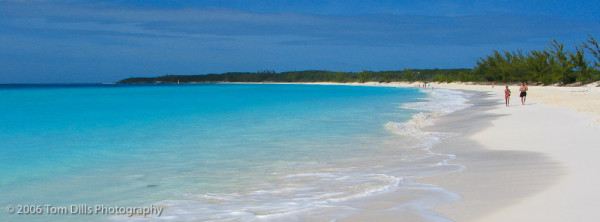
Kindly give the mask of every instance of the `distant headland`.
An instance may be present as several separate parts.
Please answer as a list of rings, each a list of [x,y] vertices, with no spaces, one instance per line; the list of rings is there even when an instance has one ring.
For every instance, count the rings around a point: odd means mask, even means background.
[[[600,80],[600,45],[590,34],[588,39],[577,46],[573,50],[565,49],[564,45],[556,40],[550,41],[548,47],[543,50],[531,50],[525,53],[521,50],[511,52],[494,50],[492,54],[481,58],[472,69],[465,68],[459,69],[406,69],[399,71],[384,71],[338,72],[318,70],[278,72],[270,70],[255,72],[234,72],[219,74],[191,75],[167,75],[155,77],[133,77],[121,80],[115,83],[200,83],[223,82],[338,82],[342,83],[353,82],[411,82],[415,81],[434,82],[519,82],[523,81],[538,85],[580,85]],[[588,60],[585,56],[591,56],[593,60]]]
[[[155,77],[134,77],[121,80],[115,83],[205,83],[228,82],[327,82],[338,82],[342,83],[351,82],[374,82],[417,81],[422,80],[439,81],[443,81],[447,78],[451,78],[462,79],[472,73],[472,69],[407,69],[400,71],[386,71],[338,72],[319,70],[294,71],[278,73],[274,71],[246,72],[235,72],[219,74],[189,75],[167,75]]]

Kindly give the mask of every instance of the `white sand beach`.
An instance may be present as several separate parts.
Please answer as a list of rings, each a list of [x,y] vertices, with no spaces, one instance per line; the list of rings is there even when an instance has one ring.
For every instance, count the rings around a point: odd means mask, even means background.
[[[510,107],[504,107],[503,92],[504,86],[453,84],[431,84],[430,87],[475,90],[491,94],[490,109],[484,112],[495,116],[490,122],[479,122],[475,121],[465,124],[479,124],[482,129],[474,133],[465,132],[465,136],[485,149],[479,150],[462,147],[455,141],[444,142],[434,147],[435,151],[452,153],[456,151],[457,157],[455,162],[467,166],[462,172],[425,179],[419,182],[431,182],[464,196],[462,200],[438,207],[439,212],[455,221],[594,221],[600,218],[597,202],[600,198],[600,162],[600,148],[598,140],[600,133],[600,87],[550,87],[530,86],[526,104],[522,106],[518,94],[518,86],[509,86],[513,92]],[[530,160],[517,161],[526,157]]]

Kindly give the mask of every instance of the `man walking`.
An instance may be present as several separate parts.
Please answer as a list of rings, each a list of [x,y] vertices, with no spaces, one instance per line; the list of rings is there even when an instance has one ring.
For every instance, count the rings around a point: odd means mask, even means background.
[[[522,82],[522,83],[519,90],[520,90],[520,94],[522,105],[524,105],[524,102],[525,104],[528,88],[527,84],[524,82]]]

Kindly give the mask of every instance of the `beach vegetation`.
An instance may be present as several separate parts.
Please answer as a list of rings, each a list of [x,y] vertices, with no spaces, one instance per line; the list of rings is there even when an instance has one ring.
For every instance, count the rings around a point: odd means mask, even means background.
[[[481,77],[483,81],[514,82],[518,82],[523,81],[541,83],[546,85],[551,84],[569,84],[577,82],[584,83],[594,82],[600,80],[600,48],[597,41],[590,35],[588,40],[577,46],[572,51],[565,48],[564,44],[556,40],[550,41],[548,47],[543,50],[532,50],[525,54],[520,50],[510,52],[506,51],[501,52],[496,50],[490,55],[480,58],[473,70],[473,73]],[[594,57],[593,64],[585,57],[591,55]]]
[[[473,69],[406,69],[395,71],[371,71],[351,72],[316,70],[277,72],[268,69],[256,72],[235,72],[220,74],[182,75],[169,75],[145,78],[134,77],[121,80],[116,83],[148,83],[233,82],[334,82],[342,83],[355,82],[363,83],[368,82],[392,82],[396,81],[411,82],[419,81],[432,82],[501,82],[507,83],[524,81],[529,83],[546,85],[555,84],[560,85],[576,83],[588,83],[600,80],[600,47],[598,41],[590,34],[588,39],[573,49],[568,49],[560,42],[555,39],[549,42],[549,46],[541,50],[530,50],[526,52],[521,50],[511,51],[503,51],[495,50],[489,55],[480,58],[476,63]]]
[[[442,76],[447,77],[449,81],[455,79],[459,79],[459,76],[472,73],[472,69],[406,69],[399,71],[371,71],[351,72],[316,70],[282,72],[278,73],[273,71],[245,72],[236,72],[220,74],[188,75],[168,75],[156,77],[134,77],[121,80],[116,83],[177,83],[178,79],[182,83],[200,83],[223,82],[321,82],[337,82],[341,83],[356,82],[383,82],[404,81],[408,82],[419,81],[434,81],[435,76]]]

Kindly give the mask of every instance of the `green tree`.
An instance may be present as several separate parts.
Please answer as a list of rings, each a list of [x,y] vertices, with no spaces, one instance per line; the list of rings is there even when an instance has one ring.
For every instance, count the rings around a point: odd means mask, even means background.
[[[588,50],[589,53],[593,55],[596,60],[594,62],[594,67],[596,68],[600,68],[600,49],[599,44],[594,38],[594,37],[588,34],[589,38],[587,41],[582,44],[582,47]]]

